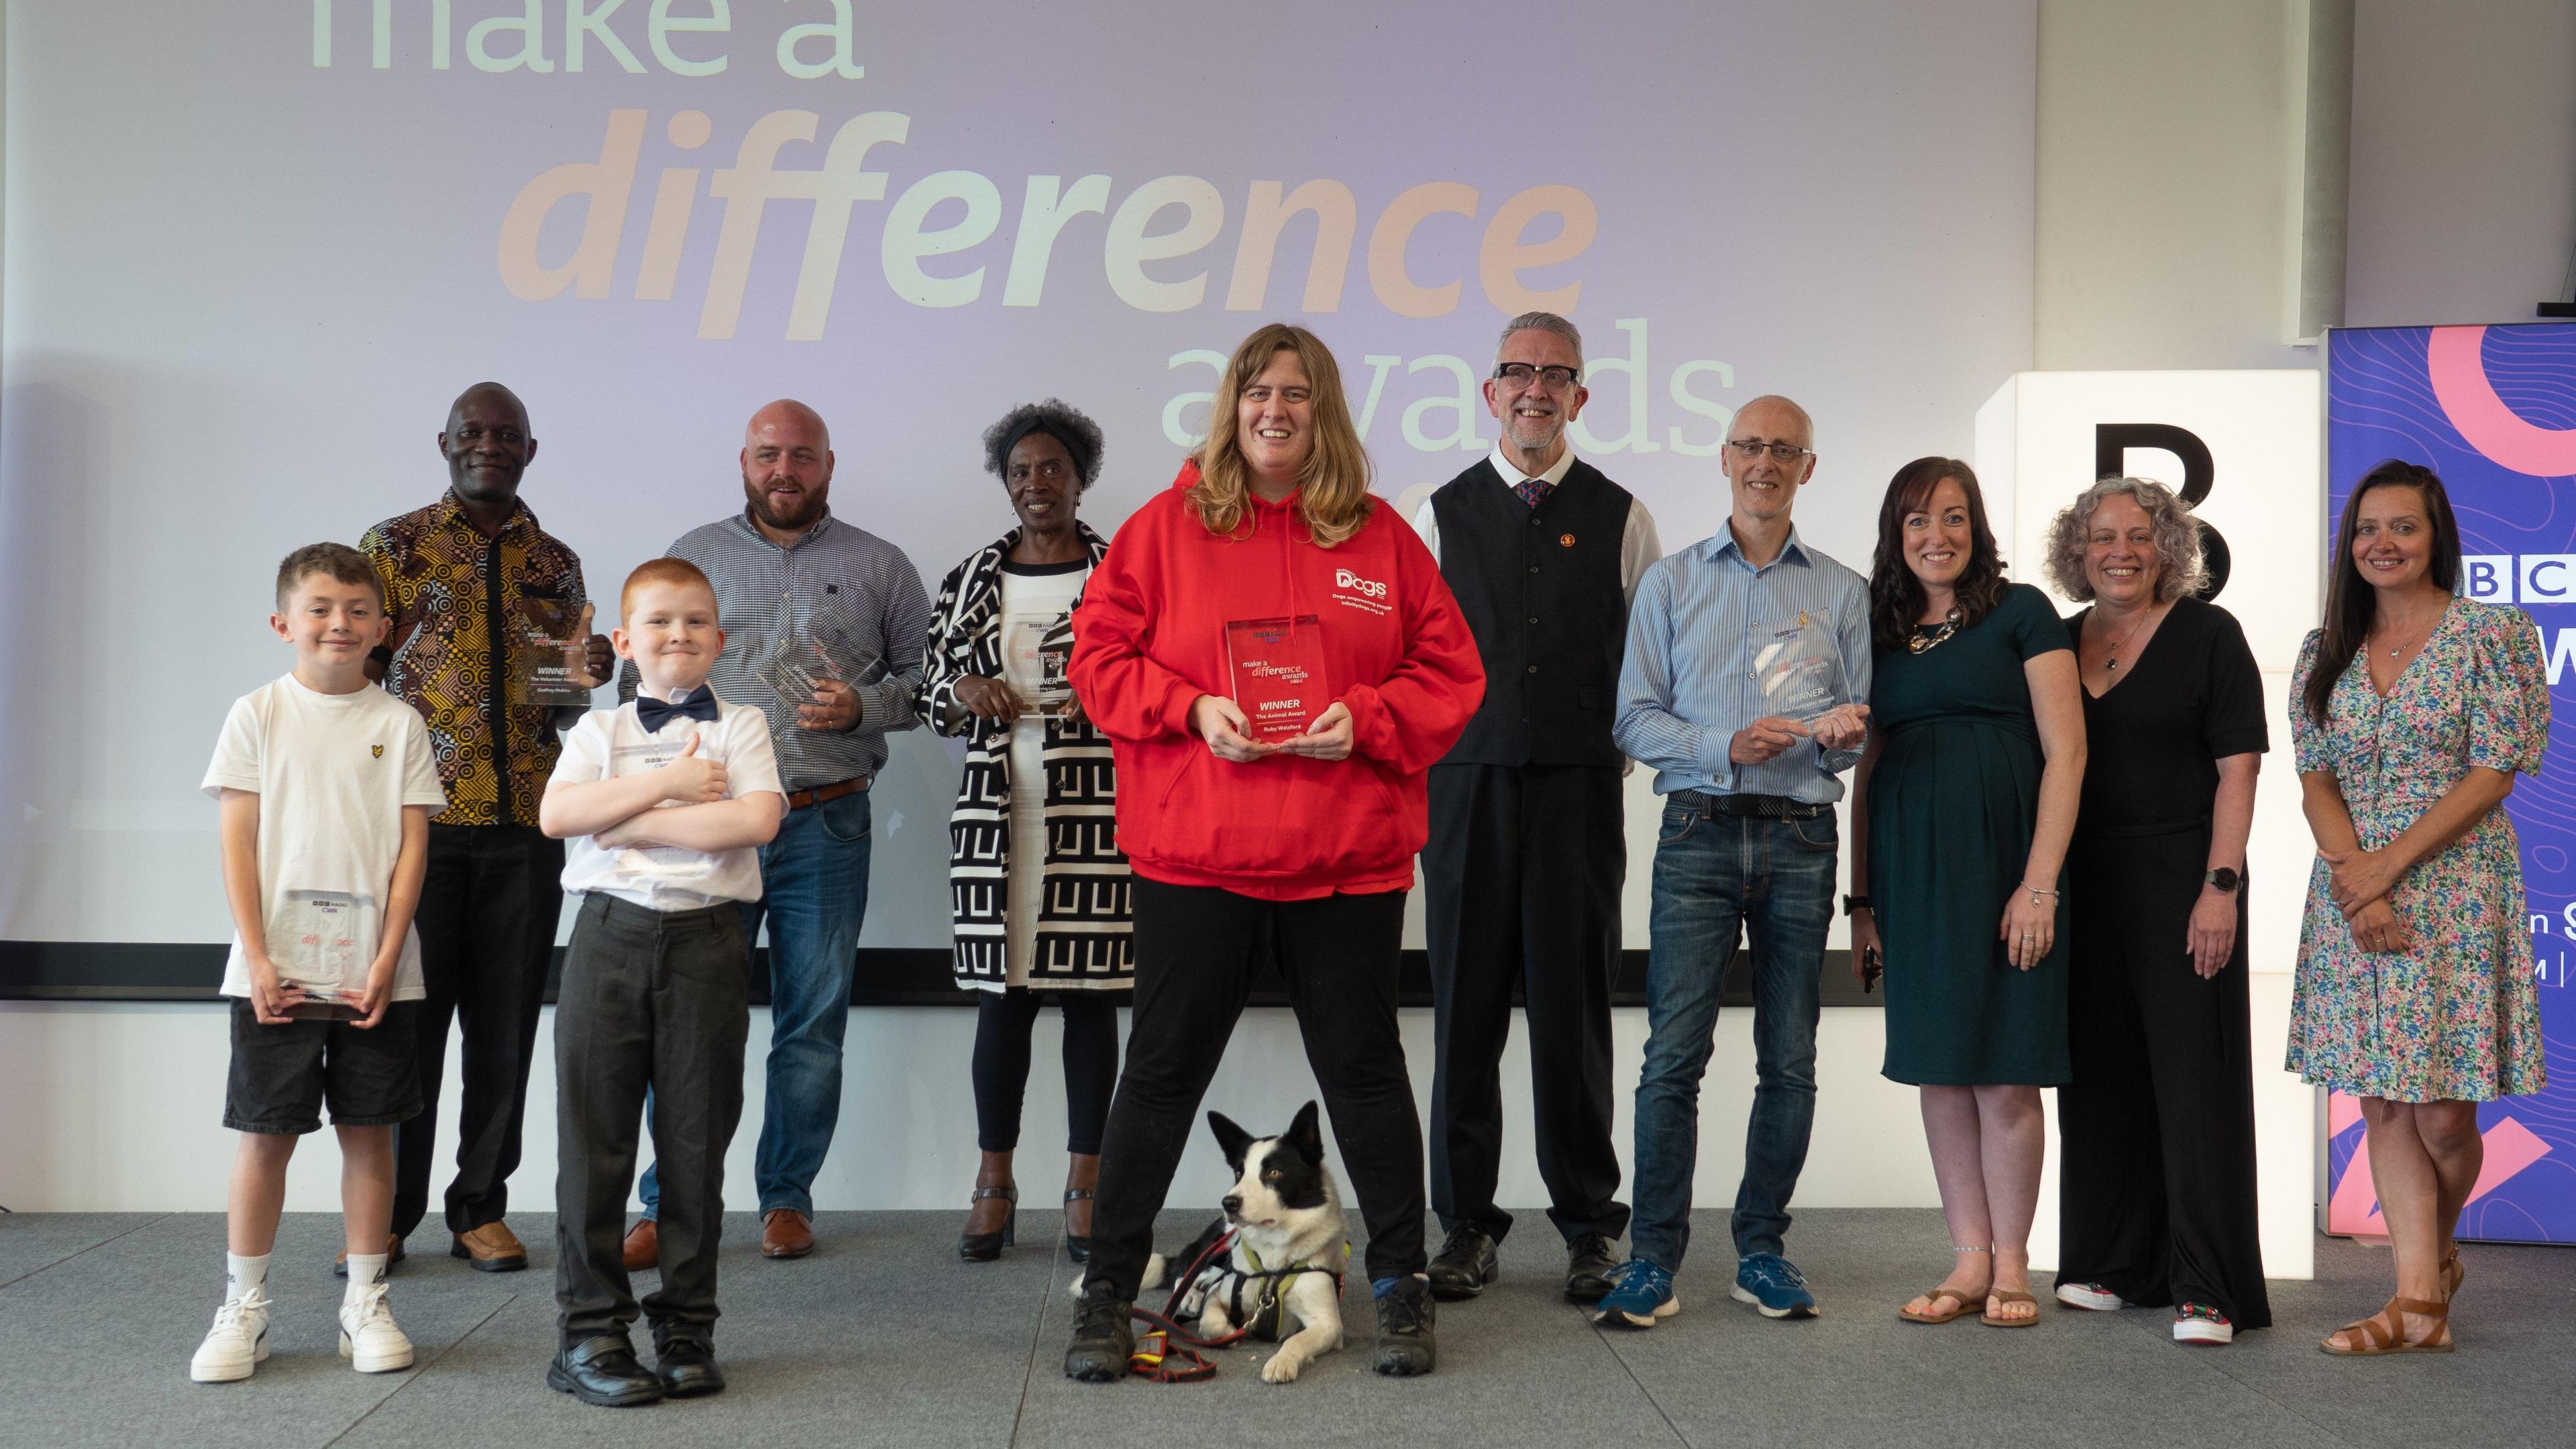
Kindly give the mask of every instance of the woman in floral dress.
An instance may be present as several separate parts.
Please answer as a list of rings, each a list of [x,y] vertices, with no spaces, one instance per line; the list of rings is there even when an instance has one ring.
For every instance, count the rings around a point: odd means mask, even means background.
[[[2320,1346],[2338,1356],[2450,1351],[2449,1301],[2464,1275],[2452,1234],[2482,1164],[2477,1103],[2541,1090],[2546,1077],[2515,834],[2500,806],[2518,774],[2539,771],[2551,713],[2540,638],[2522,612],[2454,597],[2461,555],[2453,509],[2431,470],[2391,460],[2365,476],[2345,507],[2322,628],[2307,636],[2294,680],[2291,723],[2307,818],[2319,848],[2304,917],[2286,1067],[2360,1099],[2374,1183],[2396,1255],[2397,1294],[2379,1314],[2340,1329]]]

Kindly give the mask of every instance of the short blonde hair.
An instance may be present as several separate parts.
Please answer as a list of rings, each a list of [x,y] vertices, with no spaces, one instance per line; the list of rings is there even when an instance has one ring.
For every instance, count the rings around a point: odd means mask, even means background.
[[[2046,566],[2049,577],[2064,595],[2077,602],[2092,602],[2096,593],[2085,573],[2084,562],[2092,516],[2107,499],[2116,495],[2128,495],[2149,517],[2158,564],[2155,602],[2168,603],[2202,589],[2207,577],[2199,526],[2184,502],[2162,483],[2137,477],[2106,477],[2094,483],[2055,516],[2050,529]]]
[[[1352,419],[1336,361],[1320,339],[1303,327],[1273,322],[1256,330],[1238,346],[1222,373],[1214,399],[1208,438],[1195,455],[1200,479],[1188,495],[1208,532],[1228,536],[1242,526],[1247,508],[1249,470],[1238,447],[1238,405],[1242,393],[1280,351],[1295,353],[1306,375],[1313,405],[1314,445],[1300,473],[1299,509],[1317,546],[1329,548],[1357,534],[1373,510],[1370,460]]]

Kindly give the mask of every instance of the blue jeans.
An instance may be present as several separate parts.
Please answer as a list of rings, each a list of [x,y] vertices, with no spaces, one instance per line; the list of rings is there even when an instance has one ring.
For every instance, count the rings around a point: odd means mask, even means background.
[[[1741,929],[1749,929],[1752,945],[1757,1083],[1747,1136],[1746,1163],[1731,1223],[1737,1252],[1779,1252],[1790,1217],[1786,1209],[1808,1150],[1814,1111],[1819,985],[1835,880],[1837,825],[1830,812],[1808,821],[1712,816],[1668,803],[1662,816],[1653,873],[1648,998],[1650,1030],[1636,1099],[1632,1255],[1678,1272],[1688,1245],[1700,1084],[1712,1054],[1721,983]]]
[[[762,1125],[754,1160],[759,1212],[788,1208],[812,1216],[811,1187],[834,1137],[841,1100],[843,1043],[849,1018],[855,952],[867,905],[872,813],[867,791],[790,812],[772,842],[759,851],[765,897],[742,906],[746,942],[756,940],[764,917],[768,923],[771,1030]],[[659,1186],[654,1170],[648,1167],[639,1187],[646,1218],[658,1216]]]

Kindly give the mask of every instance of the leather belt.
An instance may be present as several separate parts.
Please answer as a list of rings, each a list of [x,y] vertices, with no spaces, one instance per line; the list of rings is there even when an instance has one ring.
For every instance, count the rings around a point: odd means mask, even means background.
[[[785,797],[791,810],[799,810],[853,794],[865,792],[871,787],[871,777],[855,777],[843,781],[790,792]]]
[[[1687,789],[1670,792],[1669,801],[1701,815],[1751,817],[1770,819],[1807,820],[1831,813],[1832,805],[1800,801],[1790,797],[1743,793],[1717,795]]]

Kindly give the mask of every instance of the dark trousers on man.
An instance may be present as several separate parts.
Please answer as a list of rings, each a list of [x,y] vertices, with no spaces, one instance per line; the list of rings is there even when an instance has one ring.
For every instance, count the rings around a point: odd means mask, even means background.
[[[1521,987],[1532,1081],[1532,1113],[1538,1169],[1551,1198],[1549,1218],[1568,1241],[1591,1232],[1616,1240],[1626,1229],[1630,1208],[1615,1199],[1621,1172],[1613,1141],[1610,990],[1621,947],[1619,913],[1625,865],[1621,777],[1616,767],[1442,764],[1429,771],[1430,838],[1422,854],[1428,947],[1435,1002],[1436,1060],[1430,1140],[1431,1204],[1446,1227],[1472,1222],[1499,1242],[1514,1220],[1495,1203],[1503,1128],[1500,1063],[1510,1028],[1512,987]]]
[[[1110,1110],[1096,1200],[1092,1278],[1115,1285],[1118,1298],[1133,1301],[1152,1246],[1152,1230],[1187,1142],[1197,1127],[1197,1111],[1249,994],[1255,963],[1275,951],[1347,1173],[1367,1228],[1366,1269],[1372,1280],[1419,1274],[1426,1267],[1422,1136],[1397,1022],[1403,891],[1276,903],[1219,889],[1167,885],[1139,877],[1134,880],[1135,995],[1126,1060]],[[1278,1122],[1250,1124],[1261,1132],[1285,1130],[1286,1104]]]
[[[415,1037],[423,1111],[397,1129],[392,1233],[407,1237],[427,1216],[450,1017],[454,1017],[462,1042],[457,1172],[445,1195],[446,1227],[459,1234],[501,1219],[506,1211],[506,1182],[520,1160],[526,1088],[562,897],[563,845],[530,826],[430,825],[427,871],[415,922],[419,934],[425,991]]]
[[[582,901],[558,996],[555,1039],[558,1076],[557,1289],[560,1329],[566,1347],[600,1334],[623,1334],[640,1311],[621,1257],[624,1222],[647,1086],[655,1090],[651,1129],[659,1172],[660,1287],[640,1305],[652,1323],[657,1348],[675,1338],[712,1346],[726,1152],[743,1108],[749,947],[737,905],[664,912],[593,892]]]

